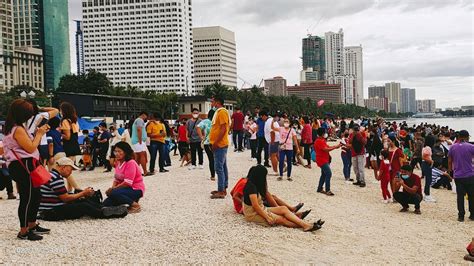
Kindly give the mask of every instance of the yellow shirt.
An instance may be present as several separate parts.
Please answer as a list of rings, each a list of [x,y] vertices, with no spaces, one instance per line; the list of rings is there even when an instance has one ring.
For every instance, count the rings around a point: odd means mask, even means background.
[[[146,127],[146,131],[148,135],[155,135],[154,137],[150,137],[151,140],[153,141],[157,141],[163,143],[165,143],[166,130],[164,125],[161,123],[157,121],[150,121],[148,125]],[[160,136],[160,135],[163,131],[165,134],[165,136]]]
[[[221,108],[216,111],[216,112],[213,119],[211,128],[209,136],[209,141],[211,145],[215,144],[218,148],[223,148],[229,146],[228,134],[229,132],[230,125],[230,121],[228,112],[225,108]],[[225,134],[224,134],[222,139],[218,140],[217,140],[222,125],[225,125]]]

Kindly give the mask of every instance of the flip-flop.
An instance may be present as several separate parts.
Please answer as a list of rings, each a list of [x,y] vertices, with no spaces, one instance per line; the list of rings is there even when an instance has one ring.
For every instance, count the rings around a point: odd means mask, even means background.
[[[304,205],[304,203],[299,203],[295,206],[295,210],[294,213],[298,212]]]
[[[301,216],[301,218],[302,220],[307,217],[312,210],[310,209],[311,210],[304,211]]]

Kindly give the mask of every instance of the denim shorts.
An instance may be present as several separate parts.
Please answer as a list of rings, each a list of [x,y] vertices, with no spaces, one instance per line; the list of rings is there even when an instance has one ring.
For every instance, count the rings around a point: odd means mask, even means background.
[[[269,153],[271,154],[278,153],[279,151],[279,142],[275,142],[270,144],[269,145]]]

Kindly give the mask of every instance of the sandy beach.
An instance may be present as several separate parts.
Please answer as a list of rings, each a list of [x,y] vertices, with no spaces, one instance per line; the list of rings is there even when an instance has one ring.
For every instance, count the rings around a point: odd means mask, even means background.
[[[432,194],[439,201],[435,204],[421,203],[422,216],[411,213],[399,213],[399,204],[381,204],[381,193],[379,184],[374,182],[373,172],[366,169],[367,187],[361,188],[345,183],[342,174],[342,163],[338,151],[332,153],[333,164],[332,190],[336,195],[332,197],[316,193],[316,183],[319,179],[320,170],[314,166],[312,170],[294,166],[293,174],[294,182],[276,181],[276,177],[268,176],[270,191],[292,204],[305,203],[304,209],[313,209],[307,220],[312,221],[322,218],[327,221],[322,230],[312,233],[281,227],[266,228],[245,222],[243,217],[234,212],[230,195],[224,200],[211,200],[208,193],[216,188],[216,182],[210,181],[206,157],[204,170],[190,170],[179,167],[178,156],[172,157],[173,166],[169,168],[170,172],[145,178],[146,188],[145,196],[141,201],[142,213],[128,215],[125,219],[102,220],[84,219],[62,222],[42,222],[43,226],[53,231],[40,242],[20,241],[15,238],[18,231],[17,200],[0,200],[0,264],[105,263],[217,264],[254,263],[297,264],[430,264],[434,263],[453,264],[468,264],[462,259],[466,252],[465,247],[474,235],[474,222],[467,220],[463,223],[457,222],[456,195],[450,191],[433,189]],[[83,188],[89,186],[104,191],[112,184],[113,175],[96,168],[96,172],[75,172],[78,181]],[[229,151],[228,157],[231,189],[238,178],[245,175],[253,163],[248,160],[250,152],[236,153]],[[6,197],[6,192],[0,192],[2,197]]]

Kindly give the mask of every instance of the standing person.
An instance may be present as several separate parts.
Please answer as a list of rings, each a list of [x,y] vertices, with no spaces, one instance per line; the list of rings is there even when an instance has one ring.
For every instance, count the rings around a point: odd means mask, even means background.
[[[366,187],[365,178],[364,168],[365,162],[365,152],[364,148],[366,144],[367,140],[364,132],[360,132],[359,125],[355,124],[353,127],[353,133],[349,137],[349,142],[348,147],[351,148],[352,162],[353,167],[356,178],[356,182],[352,184],[362,187]]]
[[[278,157],[280,138],[280,134],[279,130],[280,130],[279,122],[280,116],[279,114],[274,114],[276,115],[272,118],[267,119],[266,123],[265,124],[265,138],[269,146],[270,159],[274,174],[272,175],[277,176],[278,176],[278,161],[279,161]]]
[[[111,167],[110,163],[107,159],[107,155],[109,148],[109,140],[111,139],[111,135],[107,128],[107,126],[105,122],[100,122],[99,127],[100,133],[98,137],[99,149],[99,161],[101,161],[106,169],[105,172],[111,172],[112,167]]]
[[[307,165],[304,167],[311,169],[311,153],[310,149],[313,144],[312,128],[310,122],[309,118],[305,115],[302,119],[304,124],[301,133],[302,145],[304,149],[304,157],[307,161]]]
[[[235,111],[232,115],[231,120],[231,125],[233,138],[234,148],[234,152],[243,152],[243,132],[244,116],[242,112],[241,111],[240,107],[235,107]]]
[[[228,133],[230,129],[230,118],[227,109],[223,107],[224,101],[223,97],[219,96],[214,96],[212,103],[213,107],[217,108],[213,118],[210,132],[209,139],[213,152],[214,152],[215,168],[218,178],[218,190],[211,192],[211,199],[223,199],[227,194],[226,190],[228,186],[227,152],[229,144]]]
[[[91,143],[92,159],[92,165],[89,171],[93,171],[95,168],[95,167],[99,165],[100,167],[100,162],[98,161],[99,151],[99,146],[98,137],[100,133],[99,131],[99,127],[94,127],[93,131],[93,135]]]
[[[63,102],[60,106],[60,112],[62,117],[61,126],[62,137],[63,143],[63,147],[67,157],[69,157],[74,163],[77,155],[82,155],[79,144],[78,139],[79,127],[78,123],[78,119],[75,107],[71,104],[67,102]],[[67,178],[67,187],[70,192],[74,190],[81,190],[77,183],[72,175]]]
[[[386,150],[382,150],[380,156],[380,168],[379,175],[375,178],[381,182],[381,187],[383,199],[383,203],[387,203],[392,202],[392,199],[389,191],[388,190],[388,184],[389,184],[391,180],[390,173],[390,169],[389,152]],[[392,192],[393,194],[393,189]]]
[[[430,191],[432,180],[432,167],[433,163],[432,156],[432,149],[434,145],[435,141],[435,140],[434,136],[430,135],[426,137],[424,146],[422,150],[422,160],[421,164],[422,170],[422,175],[425,179],[425,186],[424,191],[425,195],[424,200],[427,202],[436,202],[436,200],[430,195]]]
[[[165,142],[163,148],[163,157],[164,167],[169,167],[173,164],[171,164],[170,151],[171,153],[170,146],[174,144],[174,150],[176,154],[176,146],[173,140],[174,136],[174,134],[173,130],[169,127],[169,122],[165,120],[164,120],[161,116],[160,121],[163,125],[165,129],[166,136],[165,137]],[[165,172],[167,171],[165,168]]]
[[[180,159],[182,159],[184,155],[188,153],[189,147],[187,134],[186,129],[186,119],[183,119],[178,127],[178,150],[179,148]]]
[[[30,134],[35,135],[37,129],[41,124],[47,123],[51,119],[59,114],[59,110],[55,108],[49,107],[45,107],[39,108],[35,100],[31,99],[26,100],[31,103],[33,107],[34,114],[24,125]],[[38,147],[42,164],[45,164],[51,158],[50,155],[48,146],[48,139],[47,135],[43,135],[39,147]]]
[[[258,131],[257,132],[258,147],[257,154],[257,164],[261,164],[262,160],[261,156],[262,152],[263,150],[264,152],[264,166],[267,167],[271,167],[269,164],[269,157],[268,142],[266,141],[265,134],[265,126],[266,122],[268,119],[268,114],[266,111],[262,111],[259,113],[260,117],[257,120]]]
[[[325,194],[329,196],[334,196],[330,189],[330,182],[332,175],[330,166],[331,160],[330,151],[340,148],[343,144],[339,144],[335,146],[329,146],[327,143],[327,134],[324,128],[320,127],[317,131],[318,137],[314,144],[314,147],[316,155],[316,162],[317,166],[321,168],[321,174],[317,190],[317,192]],[[323,185],[325,185],[325,192],[323,189]]]
[[[415,208],[414,214],[421,214],[420,208],[420,204],[422,200],[422,193],[421,180],[419,176],[413,174],[413,169],[408,165],[404,165],[401,169],[400,177],[396,177],[396,185],[394,194],[394,198],[398,203],[402,205],[400,212],[407,212],[409,208],[409,204],[414,204]],[[403,187],[403,191],[400,193],[400,187]]]
[[[52,153],[48,154],[50,155],[50,159],[48,161],[48,166],[50,170],[54,167],[54,162],[63,157],[67,157],[64,151],[60,129],[60,120],[58,117],[54,117],[50,119],[48,123],[50,127],[50,129],[46,134],[47,136],[51,138],[52,143],[53,147]]]
[[[410,165],[413,169],[419,164],[421,165],[422,159],[422,150],[424,146],[424,140],[420,132],[416,132],[414,135],[415,141],[414,139],[413,149],[412,151],[413,155]]]
[[[380,158],[380,155],[383,148],[383,145],[381,137],[379,136],[377,132],[377,128],[373,127],[370,132],[372,140],[369,150],[370,164],[374,172],[374,176],[376,179],[379,175],[378,174]]]
[[[250,138],[251,157],[250,161],[251,160],[252,161],[257,159],[257,150],[258,144],[257,135],[258,129],[259,129],[257,124],[252,117],[249,122],[250,123],[249,127],[249,131],[251,135]]]
[[[142,111],[132,124],[132,139],[131,137],[132,147],[134,152],[135,160],[141,167],[143,171],[143,176],[149,176],[154,174],[149,174],[146,167],[147,163],[147,155],[146,140],[147,136],[145,126],[145,121],[148,117],[148,114],[146,112]]]
[[[196,169],[197,156],[199,160],[199,169],[203,169],[203,150],[201,147],[201,143],[202,139],[199,136],[197,132],[197,125],[202,121],[199,117],[199,111],[196,107],[192,111],[192,118],[186,122],[186,126],[188,141],[190,146],[191,152],[192,165],[187,169],[191,170]]]
[[[211,145],[209,139],[210,131],[212,126],[212,122],[214,115],[215,111],[211,109],[208,113],[207,119],[202,120],[197,126],[198,127],[198,131],[197,132],[200,137],[203,141],[204,149],[208,158],[209,162],[209,168],[211,175],[210,179],[211,181],[215,181],[215,175],[214,156]]]
[[[474,168],[472,163],[474,156],[474,145],[469,143],[469,133],[465,130],[461,130],[458,136],[457,143],[453,144],[450,149],[448,155],[448,161],[449,171],[453,171],[453,174],[456,186],[458,215],[458,221],[463,222],[465,214],[464,200],[466,193],[468,197],[468,203],[470,215],[469,219],[474,221]]]
[[[300,150],[295,130],[290,127],[290,122],[286,117],[283,121],[283,128],[280,128],[280,134],[281,138],[279,156],[279,176],[277,180],[281,181],[283,178],[284,167],[285,155],[287,159],[287,181],[293,181],[291,176],[292,166],[293,152],[294,152],[293,148],[293,144],[295,144],[296,148],[295,152],[299,154]]]
[[[155,167],[157,155],[159,155],[158,159],[159,163],[159,173],[169,172],[165,168],[164,154],[165,150],[164,149],[166,134],[166,130],[164,126],[161,122],[162,119],[160,114],[154,113],[150,116],[150,120],[147,126],[147,134],[150,139],[150,166],[149,173],[154,174],[155,172]]]
[[[41,139],[49,129],[49,124],[41,126],[37,130],[34,138],[23,125],[32,117],[34,112],[33,107],[30,103],[23,99],[19,99],[12,102],[9,108],[3,132],[5,136],[3,140],[4,148],[4,154],[11,177],[16,182],[20,198],[20,203],[18,209],[18,215],[20,222],[20,231],[17,236],[19,239],[30,240],[40,240],[43,238],[39,234],[49,233],[50,230],[41,227],[36,223],[36,219],[41,197],[40,189],[33,187],[30,175],[30,172],[36,168],[37,162],[40,158],[38,147],[40,145]]]
[[[396,184],[396,178],[400,173],[403,157],[403,153],[401,149],[397,147],[397,141],[395,136],[389,136],[389,137],[386,141],[389,147],[388,149],[389,155],[388,159],[390,164],[390,183],[392,192],[393,194],[396,190],[395,191]]]
[[[347,145],[349,142],[349,135],[350,135],[348,130],[341,135],[341,142],[342,146],[341,153],[341,157],[343,164],[343,174],[347,183],[352,183],[353,179],[350,178],[350,174],[352,165],[352,157],[351,150]]]

